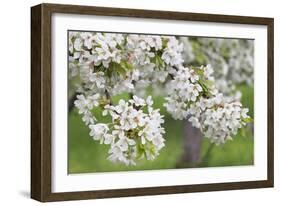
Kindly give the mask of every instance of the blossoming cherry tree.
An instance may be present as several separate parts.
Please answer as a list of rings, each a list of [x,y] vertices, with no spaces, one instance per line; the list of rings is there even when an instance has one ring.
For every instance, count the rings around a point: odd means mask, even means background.
[[[90,32],[69,32],[69,66],[71,78],[77,82],[75,105],[81,115],[82,120],[89,129],[89,134],[93,139],[109,146],[108,159],[113,162],[119,162],[129,165],[135,165],[139,159],[153,160],[158,156],[160,151],[165,145],[164,116],[160,114],[159,108],[154,108],[152,96],[146,92],[147,87],[153,85],[160,86],[166,101],[163,105],[173,118],[181,120],[188,119],[194,127],[200,129],[204,136],[216,144],[223,144],[235,134],[252,119],[247,115],[248,110],[237,100],[230,99],[223,94],[216,86],[213,74],[213,68],[209,65],[204,65],[197,67],[187,66],[184,60],[184,45],[174,36],[139,35]],[[95,116],[95,112],[98,108],[102,110],[102,115],[110,118],[110,122],[102,122]],[[121,99],[116,103],[112,100],[115,96],[125,92],[130,94],[129,100]]]

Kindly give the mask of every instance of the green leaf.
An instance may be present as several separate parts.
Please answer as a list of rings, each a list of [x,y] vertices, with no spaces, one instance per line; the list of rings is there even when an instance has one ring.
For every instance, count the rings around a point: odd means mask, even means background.
[[[202,77],[204,76],[204,70],[201,69],[200,68],[197,68],[195,69],[196,70],[196,73]],[[193,68],[194,69],[194,68]]]
[[[211,94],[209,90],[209,88],[208,81],[207,83],[205,79],[204,81],[201,77],[199,80],[200,81],[198,81],[203,90],[203,94],[207,96],[211,96]]]
[[[248,118],[243,118],[242,121],[246,123],[252,123],[254,120],[250,117],[246,117]]]
[[[133,69],[133,65],[128,62],[124,60],[123,59],[120,63],[120,65],[122,68],[123,69],[126,71],[131,71]]]
[[[156,68],[160,69],[163,68],[164,68],[165,64],[162,58],[158,54],[154,54],[156,55],[152,58],[151,57],[151,62],[155,64]]]
[[[126,75],[126,71],[123,67],[119,66],[117,68],[116,66],[116,71],[119,75],[124,76]]]
[[[168,39],[162,38],[162,44],[163,48],[166,48],[168,43]]]
[[[160,56],[156,55],[157,60],[158,68],[163,68],[165,65],[163,60]]]
[[[95,72],[105,71],[107,69],[102,65],[104,64],[99,64],[101,65],[97,66],[94,68]]]
[[[142,145],[140,140],[138,140],[136,144],[137,150],[136,149],[137,153],[137,159],[141,159],[145,153],[145,151],[143,145]]]

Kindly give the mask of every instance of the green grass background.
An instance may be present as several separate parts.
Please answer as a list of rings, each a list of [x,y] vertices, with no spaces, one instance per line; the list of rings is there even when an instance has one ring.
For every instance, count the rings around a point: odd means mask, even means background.
[[[101,145],[98,141],[94,141],[89,135],[89,128],[86,127],[76,109],[74,109],[69,113],[68,132],[68,173],[75,173],[106,172],[121,171],[144,170],[171,169],[175,168],[183,152],[183,121],[176,121],[166,112],[162,105],[163,103],[163,98],[159,97],[154,97],[154,108],[160,108],[161,114],[165,115],[165,121],[164,125],[166,133],[165,135],[166,143],[165,141],[166,146],[160,151],[160,155],[153,161],[142,160],[135,166],[127,166],[110,162],[107,158],[108,154],[107,153],[109,146],[105,145]],[[207,153],[210,143],[208,139],[204,138],[201,148],[201,152],[202,162],[200,167],[231,166],[242,165],[249,165],[253,164],[254,156],[254,140],[252,131],[249,127],[242,131],[244,132],[239,132],[233,139],[233,141],[228,141],[226,144],[212,147],[211,151]],[[249,114],[253,117],[253,111],[254,107],[253,102],[254,93],[253,88],[244,85],[237,88],[242,92],[242,104],[250,109]],[[104,122],[109,120],[101,116],[101,111],[96,111],[97,118]],[[113,101],[118,101],[119,98],[128,98],[124,96],[116,96]]]

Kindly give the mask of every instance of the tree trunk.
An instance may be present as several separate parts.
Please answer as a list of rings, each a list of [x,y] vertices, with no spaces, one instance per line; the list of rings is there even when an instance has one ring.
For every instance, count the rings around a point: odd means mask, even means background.
[[[182,167],[193,167],[198,166],[201,162],[200,153],[201,151],[201,147],[203,136],[200,130],[196,128],[193,127],[191,123],[187,120],[184,120],[184,141],[183,143],[184,151],[180,160],[177,164],[177,167],[181,168]]]

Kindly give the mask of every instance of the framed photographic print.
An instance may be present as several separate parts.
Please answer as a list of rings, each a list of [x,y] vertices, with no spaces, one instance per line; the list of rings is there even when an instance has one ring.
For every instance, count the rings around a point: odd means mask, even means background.
[[[42,202],[114,197],[179,193],[273,187],[273,151],[273,19],[269,18],[159,11],[48,4],[41,4],[31,8],[31,120],[31,197]]]

